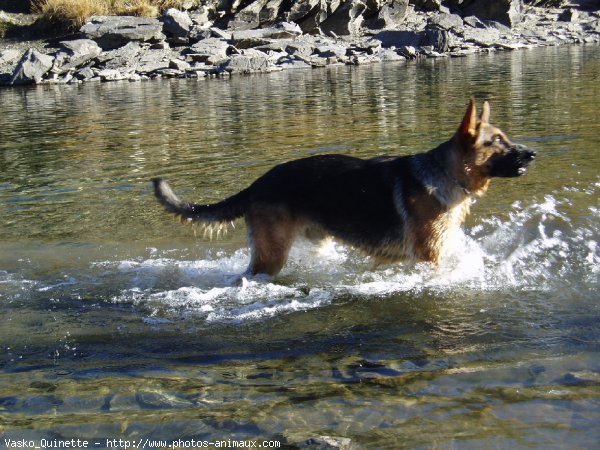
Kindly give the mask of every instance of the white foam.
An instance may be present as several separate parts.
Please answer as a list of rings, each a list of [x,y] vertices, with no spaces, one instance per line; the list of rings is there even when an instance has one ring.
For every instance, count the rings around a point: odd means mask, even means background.
[[[479,291],[532,290],[550,291],[571,281],[597,287],[600,263],[598,208],[590,207],[587,222],[574,225],[574,220],[565,212],[571,205],[569,198],[559,199],[549,194],[541,201],[524,207],[520,202],[514,204],[507,220],[494,217],[482,221],[460,236],[456,246],[442,266],[436,269],[427,264],[397,265],[374,269],[372,261],[335,242],[319,249],[306,242],[301,242],[292,249],[289,262],[277,282],[241,279],[234,275],[244,272],[249,259],[248,251],[243,249],[230,253],[219,250],[196,262],[163,257],[155,250],[148,259],[117,262],[115,270],[130,279],[130,286],[112,300],[119,302],[132,302],[150,309],[150,323],[157,324],[155,317],[192,316],[209,322],[261,320],[276,315],[322,307],[348,295],[369,298],[427,291],[444,294],[464,290]],[[600,186],[596,186],[584,194],[595,195]]]

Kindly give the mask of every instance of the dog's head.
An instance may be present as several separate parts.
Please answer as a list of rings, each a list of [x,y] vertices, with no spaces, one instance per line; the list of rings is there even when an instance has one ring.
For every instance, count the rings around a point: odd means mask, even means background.
[[[482,194],[486,190],[491,178],[496,177],[515,177],[523,175],[531,161],[535,158],[536,152],[526,146],[512,142],[503,131],[489,123],[490,109],[488,101],[484,102],[482,112],[478,119],[474,102],[472,98],[455,137],[455,143],[459,148],[461,164],[462,178],[466,177],[463,181],[469,190],[477,194]]]

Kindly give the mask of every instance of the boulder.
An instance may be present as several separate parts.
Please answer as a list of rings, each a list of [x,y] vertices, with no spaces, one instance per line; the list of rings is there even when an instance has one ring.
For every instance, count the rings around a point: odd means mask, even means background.
[[[187,62],[177,58],[174,58],[169,61],[169,68],[181,71],[186,71],[186,70],[191,68],[191,65]]]
[[[320,31],[319,26],[339,8],[343,0],[322,0],[320,1],[302,0],[290,8],[290,12],[287,17],[287,20],[293,21],[299,24],[303,32],[308,33]]]
[[[233,55],[222,63],[219,66],[220,71],[232,74],[247,74],[259,72],[270,72],[274,70],[273,64],[266,55],[261,57],[259,56]]]
[[[93,70],[89,67],[85,67],[76,71],[74,75],[78,80],[87,81],[91,80],[95,75]]]
[[[464,17],[473,15],[483,20],[487,20],[499,22],[507,26],[512,27],[521,22],[522,18],[523,0],[453,0],[462,11]]]
[[[208,38],[203,40],[202,40],[190,47],[187,57],[195,62],[207,62],[211,64],[214,64],[223,59],[227,58],[229,54],[236,50],[225,40],[217,38]]]
[[[94,40],[86,39],[77,39],[75,40],[59,42],[61,48],[56,55],[54,62],[53,72],[61,74],[66,72],[69,70],[80,67],[101,54],[102,50]]]
[[[286,52],[292,56],[296,57],[301,60],[305,59],[309,57],[314,53],[315,49],[315,44],[309,41],[304,41],[298,40],[288,44],[285,49]]]
[[[104,50],[116,49],[132,41],[151,42],[160,41],[165,39],[163,32],[163,25],[158,19],[142,17],[122,16],[93,16],[80,30],[87,38],[95,40],[100,46]]]
[[[447,30],[461,31],[464,24],[462,18],[456,14],[452,14],[440,13],[432,16],[429,20],[429,25],[432,26]]]
[[[463,37],[465,41],[474,43],[481,47],[494,47],[499,42],[500,38],[500,33],[497,29],[493,28],[473,28],[469,27],[464,29]]]
[[[409,0],[399,0],[395,1],[385,2],[376,13],[366,20],[365,25],[371,29],[388,29],[397,27],[403,23],[407,15],[409,7]]]
[[[259,18],[261,26],[269,25],[275,23],[279,18],[281,14],[282,10],[282,4],[284,4],[284,0],[269,0],[259,13]]]
[[[418,9],[425,11],[440,11],[440,10],[442,6],[442,0],[411,0],[411,3],[415,5]]]
[[[0,66],[5,64],[9,64],[12,63],[21,57],[22,55],[20,51],[15,49],[7,49],[3,50],[0,50]]]
[[[99,72],[98,75],[102,81],[118,81],[127,79],[127,75],[124,74],[120,71],[116,69],[104,69]]]
[[[298,25],[291,23],[282,23],[272,27],[250,30],[233,31],[231,35],[231,40],[234,46],[238,48],[248,48],[260,45],[268,44],[270,39],[284,39],[296,37],[301,35],[302,31]]]
[[[324,58],[333,57],[341,60],[345,57],[348,51],[347,46],[343,45],[333,42],[325,42],[323,43],[319,43],[315,48],[315,53],[319,56]]]
[[[163,30],[171,40],[175,40],[178,43],[186,43],[193,23],[192,19],[188,13],[174,8],[169,8],[163,15],[161,19],[163,23]]]
[[[326,34],[341,35],[357,35],[361,30],[364,19],[363,14],[367,8],[365,3],[360,0],[346,0],[343,4],[336,9],[334,13],[325,19],[320,25],[321,30]]]
[[[138,57],[132,67],[135,71],[141,74],[150,74],[160,70],[170,68],[171,64],[170,54],[168,51],[159,49],[150,49],[142,52]]]
[[[577,10],[572,8],[567,8],[569,9],[565,9],[562,13],[560,13],[557,19],[560,21],[565,22],[575,22],[579,19],[579,14]]]
[[[246,30],[258,28],[261,24],[261,14],[267,3],[271,3],[271,7],[269,11],[275,10],[274,2],[265,0],[255,0],[237,12],[233,7],[234,18],[228,23],[228,29],[233,30]],[[277,3],[282,3],[279,0]],[[275,17],[278,16],[276,12]]]
[[[294,1],[288,13],[287,18],[288,20],[299,23],[304,20],[309,16],[313,15],[318,11],[322,9],[322,0],[298,0]]]
[[[139,60],[143,51],[139,42],[130,42],[125,45],[117,49],[106,51],[97,57],[97,66],[102,69],[116,69],[135,66]]]
[[[49,72],[53,65],[54,59],[53,57],[40,52],[35,49],[31,48],[23,54],[14,71],[10,81],[10,85],[19,85],[37,83],[41,82],[45,74]]]
[[[437,53],[443,53],[447,51],[449,46],[449,35],[448,31],[435,28],[431,29],[426,29],[420,32],[408,31],[393,31],[391,30],[383,31],[374,36],[374,39],[381,41],[381,45],[386,48],[393,47],[397,48],[412,47],[418,47],[431,46]]]

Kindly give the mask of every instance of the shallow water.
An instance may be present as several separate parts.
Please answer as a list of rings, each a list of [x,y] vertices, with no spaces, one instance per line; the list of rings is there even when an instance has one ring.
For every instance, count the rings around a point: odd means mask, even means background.
[[[600,440],[599,284],[600,264],[600,137],[597,100],[600,96],[600,50],[599,46],[542,49],[464,58],[279,73],[226,80],[170,81],[0,90],[0,315],[0,432],[2,438],[34,440],[84,438],[110,449],[106,439],[142,440],[275,441],[287,448],[326,448],[322,436],[360,448],[595,448]],[[233,281],[248,263],[243,222],[220,240],[203,240],[167,216],[152,198],[149,178],[163,175],[185,199],[210,202],[236,192],[276,163],[316,153],[335,152],[366,157],[428,150],[450,136],[457,127],[470,95],[491,100],[492,120],[514,139],[537,149],[540,154],[528,174],[518,179],[494,180],[488,194],[474,205],[460,245],[439,272],[423,264],[374,268],[372,261],[336,243],[320,250],[303,241],[293,248],[290,261],[275,282]]]

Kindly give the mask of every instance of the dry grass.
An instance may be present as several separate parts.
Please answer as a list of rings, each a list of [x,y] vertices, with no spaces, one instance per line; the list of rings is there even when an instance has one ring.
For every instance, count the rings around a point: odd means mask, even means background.
[[[34,0],[32,10],[41,15],[44,20],[50,23],[64,25],[72,29],[79,29],[92,15],[130,15],[148,17],[156,17],[160,12],[173,7],[175,8],[180,7],[184,4],[185,0]]]

